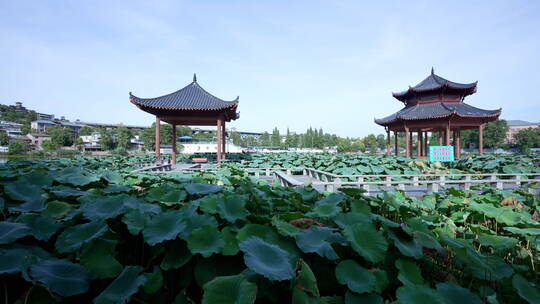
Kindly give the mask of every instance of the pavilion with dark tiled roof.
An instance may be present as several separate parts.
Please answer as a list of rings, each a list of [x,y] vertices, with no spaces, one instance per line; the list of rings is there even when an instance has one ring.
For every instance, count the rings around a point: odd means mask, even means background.
[[[130,101],[142,110],[156,116],[156,143],[155,147],[156,159],[160,162],[160,122],[163,121],[173,125],[172,132],[173,143],[176,143],[176,125],[182,125],[217,126],[217,158],[219,163],[225,159],[226,149],[226,140],[225,123],[239,118],[239,113],[236,111],[239,103],[239,97],[231,101],[226,101],[212,95],[202,88],[197,81],[196,75],[194,75],[193,82],[178,91],[158,97],[152,98],[141,98],[129,93]],[[176,145],[172,144],[172,162],[176,164]]]
[[[445,146],[451,144],[450,135],[453,131],[453,143],[456,157],[460,157],[461,130],[479,128],[479,152],[483,154],[483,128],[486,123],[496,120],[501,113],[501,109],[493,110],[485,110],[470,105],[463,102],[465,97],[475,93],[477,89],[477,82],[465,84],[453,82],[436,75],[432,69],[430,75],[417,85],[399,93],[392,93],[393,97],[404,103],[404,108],[393,114],[374,121],[379,125],[384,126],[387,132],[387,154],[390,154],[390,132],[394,131],[395,141],[395,153],[398,155],[397,132],[405,132],[406,148],[406,156],[411,157],[413,148],[412,137],[413,132],[417,132],[417,157],[427,156],[428,150],[427,144],[428,132],[439,132],[439,145],[443,145],[443,137]]]

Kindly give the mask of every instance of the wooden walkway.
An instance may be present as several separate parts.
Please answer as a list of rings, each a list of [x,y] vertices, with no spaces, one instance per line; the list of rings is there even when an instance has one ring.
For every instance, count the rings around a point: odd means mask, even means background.
[[[411,196],[421,196],[429,192],[438,192],[453,188],[464,190],[470,190],[472,186],[486,184],[496,189],[507,190],[518,188],[524,188],[530,193],[539,193],[540,187],[540,173],[525,173],[503,174],[496,173],[482,174],[428,174],[406,175],[338,175],[311,168],[243,168],[249,175],[273,183],[276,179],[283,187],[298,187],[309,185],[320,191],[336,191],[342,187],[351,187],[365,189],[367,195],[374,195],[387,191],[402,190]],[[168,164],[147,165],[135,172],[148,172],[165,173],[175,171],[189,172],[212,171],[222,170],[219,168],[203,167],[199,164],[180,164],[174,165]]]

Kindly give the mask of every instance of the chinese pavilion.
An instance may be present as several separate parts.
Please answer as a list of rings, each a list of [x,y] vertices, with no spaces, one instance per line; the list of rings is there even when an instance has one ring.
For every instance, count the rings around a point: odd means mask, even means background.
[[[156,125],[155,134],[156,138],[155,151],[157,161],[160,162],[160,122],[163,121],[172,125],[172,163],[176,164],[176,125],[182,125],[217,126],[217,158],[219,163],[225,159],[226,149],[226,138],[225,123],[239,118],[239,113],[236,111],[239,103],[239,97],[232,101],[225,101],[214,96],[203,89],[197,82],[196,74],[194,75],[193,82],[181,89],[175,92],[155,98],[141,98],[134,95],[130,92],[130,102],[134,104],[142,110],[156,116]]]
[[[428,152],[427,141],[429,132],[439,132],[439,145],[446,145],[451,145],[451,132],[453,132],[453,142],[455,157],[460,158],[461,130],[479,128],[479,141],[478,145],[480,154],[483,154],[483,128],[486,123],[496,120],[501,113],[501,109],[495,110],[486,110],[474,107],[463,102],[465,97],[475,93],[477,89],[477,82],[465,84],[457,83],[447,80],[435,74],[432,67],[431,73],[428,77],[414,87],[410,87],[405,91],[392,94],[394,98],[404,103],[405,107],[399,111],[387,117],[374,120],[378,124],[385,127],[387,134],[387,154],[390,154],[390,132],[394,131],[395,143],[395,154],[398,155],[398,132],[405,132],[406,157],[411,157],[413,149],[413,132],[417,132],[417,157],[427,156]]]

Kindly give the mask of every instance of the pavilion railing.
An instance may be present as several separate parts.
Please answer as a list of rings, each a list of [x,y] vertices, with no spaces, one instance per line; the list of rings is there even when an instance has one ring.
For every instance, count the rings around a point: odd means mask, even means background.
[[[472,186],[477,185],[485,184],[498,189],[504,189],[510,187],[520,187],[530,185],[532,186],[540,184],[540,173],[522,173],[506,174],[491,173],[487,174],[428,174],[406,175],[331,175],[324,178],[334,178],[329,181],[322,180],[318,181],[314,180],[311,185],[322,187],[326,191],[335,191],[341,187],[354,187],[361,188],[369,192],[377,188],[384,187],[389,188],[393,187],[402,190],[406,190],[406,187],[417,187],[426,186],[428,191],[438,192],[443,189],[452,187],[465,190],[469,190]],[[529,188],[530,192],[534,188]]]

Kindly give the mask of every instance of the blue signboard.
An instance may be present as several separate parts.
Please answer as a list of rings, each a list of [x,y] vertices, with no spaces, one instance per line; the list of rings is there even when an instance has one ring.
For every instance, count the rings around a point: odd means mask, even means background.
[[[430,146],[429,149],[429,157],[430,161],[451,162],[455,160],[454,157],[454,147],[452,146]]]

